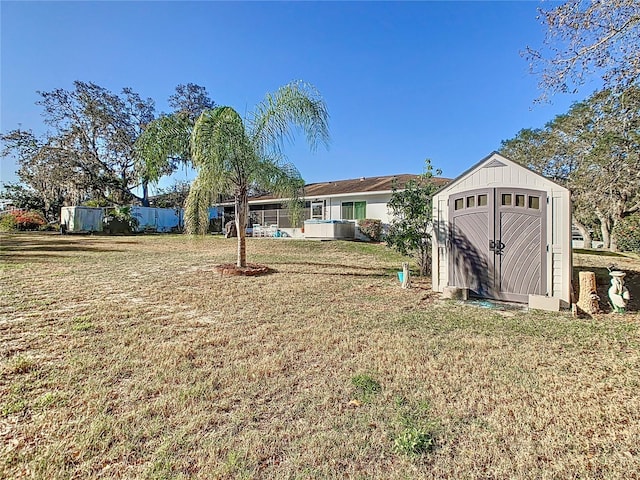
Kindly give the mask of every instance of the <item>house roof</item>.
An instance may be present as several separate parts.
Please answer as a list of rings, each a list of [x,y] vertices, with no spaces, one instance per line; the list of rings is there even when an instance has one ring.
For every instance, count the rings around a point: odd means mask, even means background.
[[[306,184],[304,188],[304,198],[319,197],[325,197],[361,193],[390,192],[394,187],[402,189],[408,181],[416,179],[421,175],[411,174],[398,174],[396,175],[369,177],[364,177],[353,179],[332,181]],[[250,197],[249,202],[255,201],[274,200],[280,198],[269,194]],[[433,177],[437,186],[447,184],[450,180],[446,178],[438,177]]]

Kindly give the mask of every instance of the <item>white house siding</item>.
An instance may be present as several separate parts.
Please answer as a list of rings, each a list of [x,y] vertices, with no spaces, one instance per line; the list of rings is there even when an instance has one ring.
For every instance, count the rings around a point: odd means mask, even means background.
[[[434,223],[439,231],[433,237],[432,274],[432,289],[441,293],[448,284],[449,272],[449,247],[448,243],[449,207],[448,200],[451,195],[472,190],[487,188],[515,188],[545,191],[547,196],[546,231],[548,254],[546,260],[546,275],[547,295],[560,299],[563,306],[567,306],[570,302],[571,276],[571,215],[570,194],[568,190],[541,176],[499,155],[494,153],[439,191],[434,197],[433,217]],[[502,166],[490,166],[496,161],[505,164]]]
[[[390,193],[375,194],[357,193],[356,194],[342,195],[325,199],[326,203],[325,212],[325,219],[330,219],[335,220],[342,219],[342,202],[366,202],[366,219],[379,219],[385,224],[389,224],[390,218],[388,211],[387,204],[391,197]]]

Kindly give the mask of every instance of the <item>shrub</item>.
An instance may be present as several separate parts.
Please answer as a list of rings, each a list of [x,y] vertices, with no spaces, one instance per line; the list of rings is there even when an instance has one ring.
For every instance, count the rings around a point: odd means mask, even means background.
[[[640,214],[636,214],[624,218],[616,224],[612,232],[617,241],[617,246],[620,251],[623,251],[640,253]]]
[[[56,221],[57,222],[50,222],[39,229],[42,231],[50,231],[59,232],[60,230],[60,223]]]
[[[47,224],[46,220],[40,212],[32,210],[25,211],[21,210],[16,210],[6,213],[0,220],[0,230],[4,231],[23,230],[21,231],[30,230],[36,230],[40,229]]]
[[[366,219],[358,221],[359,228],[361,232],[371,240],[378,243],[381,239],[382,229],[382,224],[381,220],[377,219]]]
[[[42,227],[47,224],[47,222],[43,215],[39,212],[34,210],[29,210],[27,211],[17,211],[15,214],[16,221],[18,225],[18,230],[36,230]]]
[[[18,229],[16,220],[14,215],[10,214],[11,213],[7,213],[0,216],[0,232],[9,232],[14,231]]]
[[[107,200],[103,199],[94,199],[90,200],[84,201],[82,205],[85,206],[95,208],[105,207],[109,206],[109,202]]]
[[[136,230],[139,225],[139,221],[131,212],[131,207],[127,206],[123,206],[121,207],[115,207],[108,216],[104,218],[105,227],[105,231],[111,233],[122,233],[129,234]]]
[[[392,219],[385,237],[388,246],[403,255],[414,257],[420,270],[420,275],[428,275],[431,263],[431,256],[432,212],[431,203],[433,194],[438,190],[433,178],[434,171],[428,158],[425,162],[425,173],[415,180],[408,181],[403,188],[394,187],[388,207],[392,215]],[[439,175],[441,170],[436,170],[434,174]]]

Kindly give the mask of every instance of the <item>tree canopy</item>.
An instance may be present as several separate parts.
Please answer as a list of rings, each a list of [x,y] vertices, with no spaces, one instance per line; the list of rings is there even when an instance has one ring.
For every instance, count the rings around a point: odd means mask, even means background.
[[[623,91],[606,90],[595,93],[585,101],[574,104],[566,114],[559,115],[542,128],[521,130],[515,138],[502,142],[501,153],[566,186],[571,190],[575,222],[588,243],[590,239],[590,227],[597,224],[600,228],[605,247],[617,250],[617,238],[612,233],[615,225],[624,218],[640,210],[640,87],[632,86]]]
[[[438,187],[433,180],[433,169],[430,159],[425,159],[425,171],[418,179],[409,181],[402,188],[394,185],[392,195],[388,205],[389,210],[392,214],[392,219],[385,237],[387,245],[404,255],[414,257],[420,270],[420,275],[427,275],[430,269],[431,239],[433,222],[432,217],[432,198]],[[442,171],[436,170],[436,175],[440,175]]]
[[[527,47],[524,56],[530,63],[531,71],[540,77],[539,86],[542,92],[541,100],[554,93],[575,92],[591,75],[598,75],[604,82],[605,89],[626,88],[640,80],[640,2],[636,0],[570,0],[547,9],[540,8],[538,17],[547,28],[544,46],[537,48]]]
[[[120,93],[114,93],[92,82],[75,81],[72,90],[58,89],[47,92],[38,92],[44,123],[51,129],[41,136],[35,135],[32,130],[17,129],[1,135],[3,157],[14,156],[18,164],[18,177],[25,188],[41,197],[45,209],[50,217],[57,217],[59,207],[63,205],[78,204],[91,200],[99,204],[124,204],[135,202],[146,203],[149,173],[139,170],[140,165],[135,162],[134,147],[136,140],[155,118],[155,102],[150,98],[144,99],[130,88],[123,88]],[[169,103],[187,118],[215,104],[208,97],[204,88],[193,84],[179,85]],[[164,173],[170,173],[175,165],[165,167]],[[142,195],[135,194],[135,189],[143,187]]]

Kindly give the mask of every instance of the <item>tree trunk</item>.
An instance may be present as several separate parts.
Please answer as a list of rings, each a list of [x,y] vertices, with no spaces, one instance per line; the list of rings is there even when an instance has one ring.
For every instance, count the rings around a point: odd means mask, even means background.
[[[241,268],[246,266],[246,214],[248,202],[247,191],[247,187],[240,187],[235,199],[235,219],[237,231],[237,267]]]
[[[612,233],[610,236],[609,243],[610,241],[610,247],[609,247],[611,252],[617,252],[618,250],[617,244],[617,240],[616,236]],[[612,231],[613,233],[613,229],[612,227]]]
[[[431,265],[430,260],[430,250],[423,245],[421,250],[419,254],[420,256],[419,260],[420,276],[428,276],[430,272],[429,271]]]
[[[600,223],[601,233],[602,233],[603,247],[605,249],[610,249],[610,242],[611,222],[609,218],[601,213],[596,209],[596,215]]]
[[[142,181],[142,191],[143,193],[141,201],[143,207],[149,207],[148,188],[148,179],[147,181],[146,179]]]
[[[596,279],[594,272],[579,272],[579,299],[577,305],[580,310],[586,313],[591,314],[597,313],[599,310]]]
[[[621,202],[619,202],[615,211],[610,221],[610,251],[614,252],[618,251],[617,241],[617,237],[614,233],[615,227],[624,217],[625,213],[624,204]]]
[[[574,219],[574,223],[583,238],[583,248],[587,249],[591,249],[593,244],[591,232],[582,224]]]

